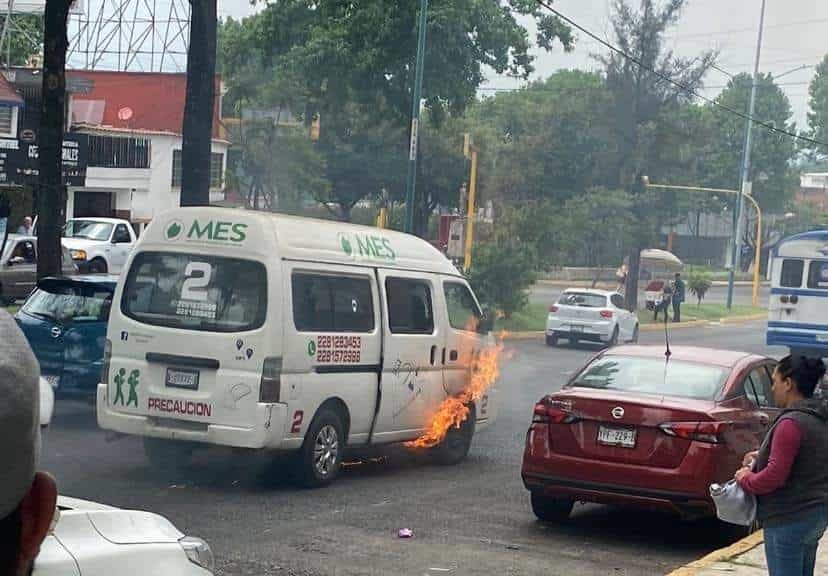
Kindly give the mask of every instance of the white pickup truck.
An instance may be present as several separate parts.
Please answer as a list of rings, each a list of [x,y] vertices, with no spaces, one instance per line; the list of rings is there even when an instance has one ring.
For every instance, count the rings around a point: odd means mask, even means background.
[[[127,220],[108,218],[75,218],[67,221],[64,231],[62,243],[69,251],[73,260],[81,272],[119,274],[135,245],[137,238],[131,225]]]

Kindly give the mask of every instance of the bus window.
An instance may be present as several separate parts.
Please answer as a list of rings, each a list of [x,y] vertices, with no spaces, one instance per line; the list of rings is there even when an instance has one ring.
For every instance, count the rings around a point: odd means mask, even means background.
[[[815,260],[810,263],[808,278],[808,288],[817,289],[828,289],[828,261],[821,261]]]
[[[804,261],[797,259],[785,259],[782,264],[780,283],[780,287],[797,288],[801,287],[804,267]]]

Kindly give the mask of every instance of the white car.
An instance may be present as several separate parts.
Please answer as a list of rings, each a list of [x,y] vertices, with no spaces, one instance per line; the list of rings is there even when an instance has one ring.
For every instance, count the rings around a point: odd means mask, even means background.
[[[58,510],[53,530],[44,542],[35,563],[34,576],[133,576],[152,574],[156,576],[211,576],[213,568],[213,557],[209,545],[201,539],[186,536],[180,532],[166,519],[153,513],[119,509],[91,502],[60,496],[58,500]]]
[[[564,291],[557,303],[550,307],[546,325],[546,344],[554,347],[561,338],[568,339],[571,344],[580,341],[589,341],[614,345],[622,341],[629,342],[638,342],[639,324],[637,316],[624,308],[624,297],[616,292],[600,290],[571,288]]]
[[[67,221],[64,231],[63,244],[69,251],[73,260],[81,272],[119,274],[136,243],[137,238],[131,224],[125,220],[109,218],[75,218]]]

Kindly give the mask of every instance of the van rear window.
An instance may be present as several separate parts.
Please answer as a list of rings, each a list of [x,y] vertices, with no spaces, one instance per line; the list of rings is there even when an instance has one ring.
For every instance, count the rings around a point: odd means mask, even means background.
[[[808,288],[817,289],[828,289],[828,261],[823,261],[815,260],[810,263],[808,279]]]
[[[129,318],[150,325],[214,332],[236,332],[257,329],[265,323],[267,305],[267,274],[264,266],[260,262],[195,254],[144,252],[137,255],[129,271],[121,303],[121,310]]]
[[[780,280],[780,287],[797,288],[801,287],[804,267],[804,261],[796,259],[783,259]]]

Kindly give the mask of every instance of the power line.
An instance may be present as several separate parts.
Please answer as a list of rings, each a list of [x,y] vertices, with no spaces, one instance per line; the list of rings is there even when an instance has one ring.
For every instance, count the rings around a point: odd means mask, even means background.
[[[811,138],[778,128],[772,124],[758,119],[703,95],[670,77],[663,74],[646,65],[637,58],[598,36],[562,13],[544,0],[536,0],[537,3],[551,12],[566,23],[582,32],[613,52],[632,62],[642,69],[654,75],[660,79],[678,88],[686,94],[704,101],[714,106],[752,123],[761,126],[770,131],[786,135],[792,138],[828,149],[828,144]]]

